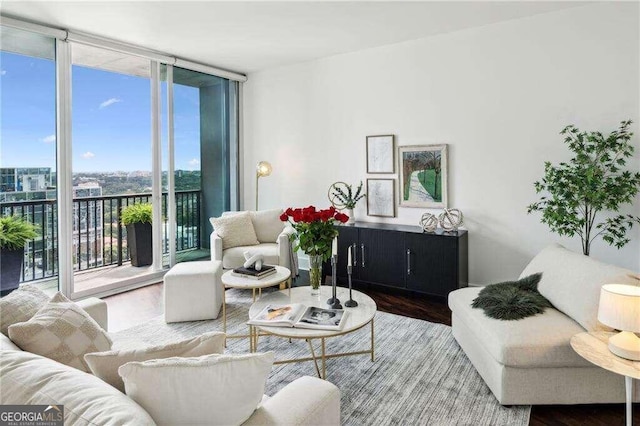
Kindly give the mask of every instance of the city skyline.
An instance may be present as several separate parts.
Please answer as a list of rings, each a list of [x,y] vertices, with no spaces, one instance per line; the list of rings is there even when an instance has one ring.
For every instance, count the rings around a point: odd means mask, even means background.
[[[130,172],[151,170],[150,79],[74,65],[72,71],[72,161],[73,173],[100,172]],[[0,167],[48,167],[56,171],[55,61],[3,52],[0,56],[1,107],[0,112]],[[175,170],[200,170],[199,109],[199,97],[198,88],[174,84]],[[167,168],[166,108],[163,104],[162,121],[163,169]],[[166,84],[162,84],[162,100],[166,99]]]

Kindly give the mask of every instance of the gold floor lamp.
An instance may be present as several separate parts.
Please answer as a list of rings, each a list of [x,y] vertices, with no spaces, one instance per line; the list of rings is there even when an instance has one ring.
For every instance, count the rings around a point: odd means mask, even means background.
[[[256,201],[255,206],[256,212],[258,209],[259,189],[259,177],[266,177],[270,175],[272,171],[272,167],[270,163],[266,161],[261,161],[257,164],[256,171]]]

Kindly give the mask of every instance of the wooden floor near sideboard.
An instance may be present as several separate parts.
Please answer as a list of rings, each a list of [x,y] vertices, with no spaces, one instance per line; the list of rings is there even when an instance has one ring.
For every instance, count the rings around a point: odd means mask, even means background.
[[[581,426],[585,425],[604,426],[625,425],[624,404],[608,404],[606,405],[547,406],[534,406],[532,410],[530,425],[540,426],[553,425]],[[108,305],[109,315],[109,331],[118,331],[143,322],[163,313],[162,284],[160,283],[105,298]],[[451,313],[446,303],[413,296],[392,295],[374,290],[363,290],[375,300],[380,311],[403,315],[428,321],[451,325]],[[634,424],[640,424],[640,404],[634,404]]]

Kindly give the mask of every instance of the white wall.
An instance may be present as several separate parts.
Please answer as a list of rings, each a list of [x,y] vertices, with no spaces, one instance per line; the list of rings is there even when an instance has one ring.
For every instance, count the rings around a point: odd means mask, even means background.
[[[580,239],[561,239],[540,223],[540,214],[526,214],[526,206],[537,199],[532,184],[542,176],[544,160],[559,162],[571,157],[557,132],[570,122],[585,130],[612,131],[622,119],[633,118],[633,130],[638,134],[639,98],[639,16],[637,3],[609,3],[592,5],[381,47],[251,74],[244,90],[244,206],[254,208],[256,162],[267,159],[274,167],[273,175],[260,181],[260,208],[314,205],[328,207],[327,190],[331,183],[338,180],[355,183],[366,179],[365,135],[395,133],[397,145],[449,143],[449,206],[462,209],[469,232],[470,282],[480,284],[517,277],[530,258],[544,246],[557,241],[580,252]],[[632,242],[620,251],[599,241],[593,246],[592,257],[640,271],[640,226],[631,233]],[[399,208],[397,218],[384,221],[416,225],[424,209]],[[359,220],[378,221],[366,215],[366,205],[362,201],[355,212]],[[639,169],[640,135],[634,137],[636,153],[630,168]],[[628,211],[640,212],[640,196]]]

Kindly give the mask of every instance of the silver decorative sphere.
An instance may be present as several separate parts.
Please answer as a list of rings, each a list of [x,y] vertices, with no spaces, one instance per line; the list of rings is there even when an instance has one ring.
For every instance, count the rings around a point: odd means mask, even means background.
[[[463,223],[463,214],[460,210],[456,209],[444,209],[444,211],[439,215],[438,219],[441,227],[446,231],[456,231]]]
[[[420,221],[420,225],[425,232],[433,232],[437,229],[438,223],[438,216],[437,218],[434,214],[428,213],[424,213],[421,218]]]

